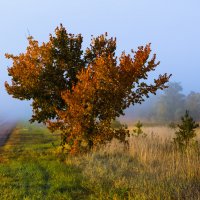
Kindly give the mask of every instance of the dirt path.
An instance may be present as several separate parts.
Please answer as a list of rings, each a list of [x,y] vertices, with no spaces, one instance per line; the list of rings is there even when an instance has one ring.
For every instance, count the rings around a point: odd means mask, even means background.
[[[0,146],[3,146],[7,140],[12,131],[15,127],[16,126],[16,122],[12,121],[13,122],[7,121],[0,121]]]

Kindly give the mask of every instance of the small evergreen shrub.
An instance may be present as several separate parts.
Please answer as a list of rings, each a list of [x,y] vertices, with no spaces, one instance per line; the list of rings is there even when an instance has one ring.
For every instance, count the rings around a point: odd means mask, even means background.
[[[181,123],[177,125],[178,129],[175,133],[176,137],[174,138],[174,142],[177,146],[178,148],[182,149],[182,150],[186,148],[191,144],[195,144],[198,142],[193,140],[196,135],[195,130],[198,126],[199,128],[199,124],[195,122],[191,116],[189,115],[189,111],[186,110],[185,114],[181,119]]]
[[[139,120],[135,125],[135,127],[137,128],[133,129],[133,135],[138,137],[139,136],[146,137],[146,135],[142,129],[143,125]]]

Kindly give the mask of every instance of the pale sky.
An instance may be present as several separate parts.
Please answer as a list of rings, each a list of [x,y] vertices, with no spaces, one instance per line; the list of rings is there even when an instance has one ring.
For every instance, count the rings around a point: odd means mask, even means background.
[[[125,0],[75,0],[71,1],[65,0],[0,0],[0,23],[1,27],[0,36],[0,97],[1,101],[0,110],[0,115],[7,110],[7,113],[12,114],[21,115],[26,113],[26,116],[30,115],[31,111],[30,107],[28,106],[29,102],[24,103],[13,99],[5,93],[4,82],[9,79],[7,75],[7,67],[12,63],[4,58],[4,54],[9,53],[18,54],[25,51],[27,44],[26,37],[30,34],[36,39],[42,42],[48,40],[49,33],[53,33],[56,26],[61,23],[67,28],[68,32],[77,34],[80,33],[84,36],[84,47],[88,46],[92,35],[96,36],[103,33],[108,32],[109,36],[117,37],[117,54],[124,50],[127,52],[140,46],[150,42],[152,43],[152,52],[157,54],[157,59],[162,61],[156,73],[163,73],[165,72],[173,74],[172,81],[182,82],[185,94],[192,90],[200,93],[199,82],[200,66],[199,62],[200,52],[200,0],[194,0]]]

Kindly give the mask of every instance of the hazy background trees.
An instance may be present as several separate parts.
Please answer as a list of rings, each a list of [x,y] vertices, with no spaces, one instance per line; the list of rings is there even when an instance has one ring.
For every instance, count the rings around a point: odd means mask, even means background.
[[[182,93],[182,88],[180,84],[181,83],[174,82],[172,82],[168,84],[169,86],[164,92],[164,93],[159,96],[159,99],[154,106],[156,108],[152,111],[156,113],[153,115],[155,120],[163,122],[164,121],[175,121],[179,120],[180,116],[182,116],[184,112],[185,95],[183,94]]]
[[[183,89],[181,85],[181,83],[175,82],[171,82],[167,84],[169,87],[162,92],[155,96],[151,96],[151,98],[145,101],[142,105],[138,105],[133,108],[133,107],[126,111],[126,116],[121,120],[130,123],[134,121],[132,120],[139,120],[151,122],[159,122],[164,123],[175,122],[179,121],[181,117],[185,112],[187,110],[189,111],[191,116],[197,121],[200,121],[200,93],[191,91],[188,95],[183,93]]]
[[[196,120],[200,121],[200,93],[190,92],[190,94],[186,97],[185,101],[185,105],[186,109],[190,111],[190,115]]]

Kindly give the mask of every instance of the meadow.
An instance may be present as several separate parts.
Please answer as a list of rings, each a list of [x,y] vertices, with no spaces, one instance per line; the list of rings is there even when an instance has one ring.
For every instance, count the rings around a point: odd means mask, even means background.
[[[59,136],[51,133],[44,127],[40,125],[31,125],[27,123],[20,123],[15,129],[6,144],[0,150],[0,199],[4,200],[19,199],[29,200],[40,199],[75,199],[90,199],[102,200],[111,199],[116,200],[127,199],[140,200],[187,199],[200,200],[200,151],[192,148],[190,148],[184,153],[176,150],[172,142],[174,130],[165,126],[155,127],[144,127],[144,132],[147,133],[147,137],[130,137],[130,150],[124,149],[123,145],[115,141],[100,149],[83,155],[75,156],[71,156],[61,153],[59,146]],[[200,130],[197,131],[199,137]]]

